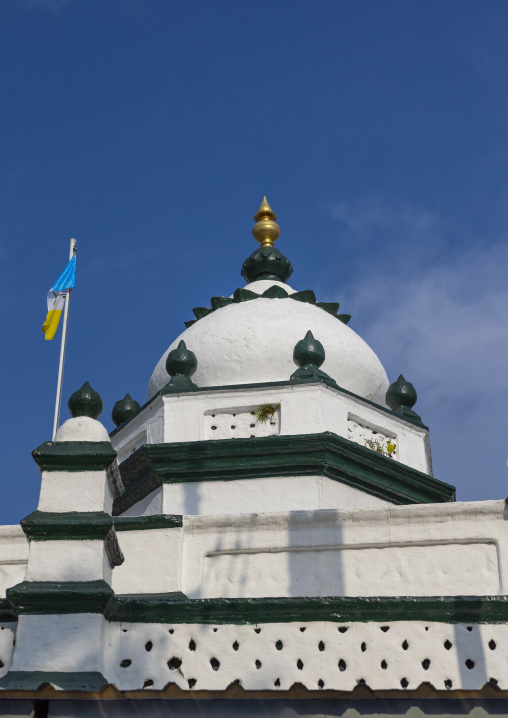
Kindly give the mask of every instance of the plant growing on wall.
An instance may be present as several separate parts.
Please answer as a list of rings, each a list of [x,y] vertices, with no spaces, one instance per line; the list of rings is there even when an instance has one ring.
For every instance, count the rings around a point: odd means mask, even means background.
[[[257,420],[261,424],[265,423],[271,419],[272,419],[276,412],[277,412],[281,405],[280,403],[274,405],[272,404],[267,404],[260,406],[257,410],[250,412]]]
[[[365,439],[364,445],[377,453],[390,458],[394,458],[394,453],[396,449],[396,444],[388,439],[385,443],[375,439]]]

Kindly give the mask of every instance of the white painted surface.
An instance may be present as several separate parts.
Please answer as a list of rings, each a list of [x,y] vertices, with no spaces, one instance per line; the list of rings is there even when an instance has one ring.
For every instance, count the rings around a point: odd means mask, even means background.
[[[250,436],[251,429],[256,436],[271,432],[286,435],[314,434],[327,431],[351,440],[351,422],[359,423],[387,437],[396,437],[396,455],[400,462],[427,474],[432,474],[432,469],[428,431],[398,418],[391,413],[361,400],[342,391],[322,384],[310,384],[244,389],[229,389],[172,395],[156,398],[131,422],[113,436],[112,441],[121,462],[144,443],[186,442],[237,436]],[[277,425],[256,425],[250,412],[266,404],[279,405]],[[233,414],[239,415],[239,423],[228,420]],[[212,423],[212,414],[218,422]],[[212,431],[211,426],[219,427]],[[364,444],[363,439],[356,442]]]
[[[347,428],[347,438],[353,442],[377,452],[394,460],[398,459],[398,450],[397,452],[398,439],[397,435],[383,431],[376,425],[374,426],[367,423],[354,416],[350,415],[348,419]],[[395,446],[390,453],[388,449]]]
[[[126,561],[121,566],[115,567],[112,577],[112,586],[115,593],[146,593],[148,588],[149,592],[158,593],[180,591],[180,558],[182,529],[176,529],[164,529],[133,531],[117,531],[117,537]]]
[[[83,540],[31,541],[26,579],[28,581],[93,581],[103,579],[111,583],[111,567],[106,553],[104,540]]]
[[[70,615],[20,615],[18,622],[16,648],[13,655],[11,671],[59,671],[72,672],[101,670],[101,631],[104,620],[101,614],[72,614]]]
[[[326,477],[312,476],[302,477],[277,477],[228,481],[198,482],[166,484],[162,486],[163,498],[163,513],[174,514],[201,515],[239,514],[248,511],[254,513],[268,513],[276,511],[294,511],[358,507],[387,506],[386,501]]]
[[[28,542],[24,533],[19,525],[0,526],[0,598],[5,598],[6,594],[6,589],[22,581],[25,574],[29,548]]]
[[[492,595],[500,593],[496,546],[492,543],[468,543],[464,544],[443,544],[352,549],[331,547],[270,552],[221,553],[207,557],[201,582],[205,585],[207,597],[236,597],[240,593],[251,597],[318,596],[419,596],[450,595],[451,586],[456,595]],[[471,588],[471,576],[475,585]]]
[[[132,506],[121,515],[124,516],[148,516],[166,513],[174,513],[172,512],[165,512],[163,506],[163,488],[159,487],[148,496]]]
[[[258,406],[248,406],[206,411],[203,418],[204,422],[204,438],[209,439],[254,438],[266,436],[272,436],[280,434],[280,408],[265,420],[260,422],[254,414]]]
[[[245,690],[285,691],[298,682],[310,690],[329,689],[351,691],[362,681],[373,690],[399,689],[403,698],[402,680],[410,691],[426,682],[440,690],[479,690],[493,677],[501,690],[508,690],[508,625],[477,625],[403,621],[383,624],[377,622],[344,624],[327,622],[247,625],[214,625],[108,624],[104,653],[104,673],[119,690],[141,689],[147,679],[153,681],[152,690],[162,690],[167,684],[175,683],[184,690],[223,691],[237,680]],[[182,662],[178,669],[171,670],[167,663],[173,656]],[[119,666],[124,659],[132,662],[126,667]],[[188,687],[192,678],[195,682],[194,689]],[[194,651],[188,646],[193,640]],[[214,660],[216,671],[209,662]],[[283,647],[277,649],[279,640]]]
[[[104,511],[110,514],[112,505],[112,495],[105,471],[85,471],[79,472],[57,471],[43,471],[38,508],[41,511],[59,513],[73,511]]]
[[[418,505],[374,508],[225,516],[184,516],[184,529],[182,591],[191,598],[225,596],[249,597],[253,596],[376,595],[479,595],[508,593],[508,543],[504,501]]]
[[[0,677],[3,677],[7,673],[10,668],[12,657],[12,655],[16,633],[17,623],[15,622],[6,622],[4,623],[0,623]]]
[[[55,438],[55,442],[72,441],[76,441],[109,442],[109,434],[103,425],[99,422],[89,417],[84,416],[69,419],[61,425],[57,431]]]
[[[311,330],[315,338],[323,344],[327,357],[321,368],[342,387],[360,396],[384,405],[386,392],[389,383],[381,362],[369,346],[350,328],[317,306],[289,299],[259,299],[226,306],[201,319],[183,332],[170,346],[158,363],[151,377],[148,390],[149,399],[167,384],[169,379],[165,366],[167,354],[183,339],[189,349],[196,354],[198,365],[193,381],[199,386],[213,386],[282,381],[286,381],[297,368],[293,361],[294,346]]]

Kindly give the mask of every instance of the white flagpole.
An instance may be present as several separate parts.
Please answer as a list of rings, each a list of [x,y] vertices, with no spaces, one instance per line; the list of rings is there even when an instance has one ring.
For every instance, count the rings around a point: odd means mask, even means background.
[[[68,319],[70,298],[70,289],[66,294],[64,300],[64,311],[60,355],[57,385],[57,389],[55,406],[52,441],[54,441],[59,424],[61,401],[63,378],[66,344]],[[72,238],[70,241],[70,249],[69,262],[76,252],[76,239]]]

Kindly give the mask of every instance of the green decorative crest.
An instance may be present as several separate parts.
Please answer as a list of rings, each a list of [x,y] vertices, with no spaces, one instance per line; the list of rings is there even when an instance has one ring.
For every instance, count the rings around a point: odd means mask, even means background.
[[[277,285],[273,285],[262,293],[262,298],[287,298],[289,295],[287,291],[283,288]]]
[[[73,418],[84,416],[94,419],[98,419],[103,409],[103,403],[100,396],[91,386],[87,380],[81,387],[71,395],[68,401],[68,408]]]
[[[127,421],[141,409],[140,404],[136,401],[132,399],[128,392],[123,399],[116,402],[112,411],[112,419],[117,427]]]
[[[190,377],[194,374],[197,368],[197,360],[195,355],[192,351],[187,349],[185,342],[181,340],[177,348],[169,352],[166,361],[166,369],[171,378],[168,383],[161,392],[163,394],[197,389],[197,387],[192,381]]]
[[[288,258],[286,257],[275,247],[265,246],[257,249],[244,261],[241,272],[242,277],[248,282],[263,280],[274,280],[286,282],[293,273],[293,268]]]
[[[393,413],[413,423],[423,426],[420,416],[412,410],[417,400],[417,394],[413,384],[405,380],[404,375],[400,374],[396,382],[391,383],[386,393],[386,403],[392,409]]]
[[[322,372],[319,368],[323,363],[325,359],[325,351],[323,346],[319,341],[315,339],[310,329],[304,339],[300,340],[295,346],[293,355],[293,359],[299,368],[291,377],[291,381],[298,383],[305,382],[312,382],[325,380],[328,382],[334,382],[326,373]]]

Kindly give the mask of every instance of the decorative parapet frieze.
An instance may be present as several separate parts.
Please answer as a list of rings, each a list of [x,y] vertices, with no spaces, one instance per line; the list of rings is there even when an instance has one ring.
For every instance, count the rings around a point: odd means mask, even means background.
[[[506,690],[508,686],[504,645],[508,640],[508,625],[477,624],[403,620],[399,621],[349,623],[337,617],[334,622],[301,620],[289,623],[263,622],[244,625],[212,624],[113,623],[108,625],[104,659],[104,672],[109,682],[122,691],[141,689],[163,690],[171,682],[186,691],[223,691],[236,683],[247,691],[288,691],[297,683],[311,691],[328,690],[351,692],[359,685],[365,685],[375,691],[389,690],[410,691],[428,683],[437,691],[478,690],[487,684]]]

